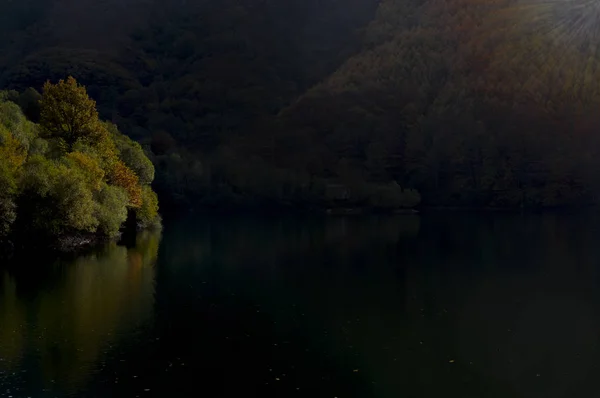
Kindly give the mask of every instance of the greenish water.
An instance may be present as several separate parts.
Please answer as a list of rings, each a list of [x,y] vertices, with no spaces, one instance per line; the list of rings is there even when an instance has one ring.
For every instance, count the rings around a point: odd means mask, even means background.
[[[421,397],[520,397],[600,397],[600,218],[595,214],[572,215],[448,215],[338,218],[213,218],[191,217],[166,223],[163,233],[143,233],[131,247],[113,245],[73,260],[37,259],[35,264],[4,264],[0,269],[0,397],[332,397]]]

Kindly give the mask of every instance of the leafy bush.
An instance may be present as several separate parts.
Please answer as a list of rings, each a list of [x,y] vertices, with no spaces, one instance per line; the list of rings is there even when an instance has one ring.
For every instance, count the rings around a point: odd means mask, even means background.
[[[0,162],[0,239],[5,236],[10,232],[11,225],[16,221],[16,205],[14,201],[17,186],[13,175],[5,163]]]
[[[144,186],[142,189],[142,203],[141,207],[137,210],[137,214],[138,224],[143,228],[151,227],[155,225],[157,221],[159,216],[158,212],[159,208],[158,203],[158,198],[155,192],[148,186]]]
[[[102,188],[96,195],[96,200],[94,214],[99,223],[98,228],[99,232],[109,237],[114,237],[118,236],[121,225],[127,220],[127,209],[128,197],[127,193],[123,188],[112,186],[105,184]]]

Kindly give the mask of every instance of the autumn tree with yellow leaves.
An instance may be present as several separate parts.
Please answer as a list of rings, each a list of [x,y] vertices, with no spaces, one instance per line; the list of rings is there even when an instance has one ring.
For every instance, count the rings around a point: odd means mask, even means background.
[[[42,98],[40,103],[41,107],[41,124],[45,136],[62,139],[70,151],[78,140],[90,139],[99,135],[99,119],[95,101],[88,97],[85,87],[78,84],[72,76],[65,80],[60,80],[58,84],[48,82],[44,85]]]

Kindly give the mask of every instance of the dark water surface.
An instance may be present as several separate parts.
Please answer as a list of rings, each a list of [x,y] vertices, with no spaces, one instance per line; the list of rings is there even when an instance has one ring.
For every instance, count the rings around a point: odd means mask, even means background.
[[[114,245],[74,260],[39,259],[37,264],[4,265],[0,269],[0,398],[9,397],[378,397],[462,398],[475,397],[600,397],[600,216],[586,215],[450,215],[314,219],[290,218],[190,218],[168,223],[162,233],[143,233],[130,248]]]

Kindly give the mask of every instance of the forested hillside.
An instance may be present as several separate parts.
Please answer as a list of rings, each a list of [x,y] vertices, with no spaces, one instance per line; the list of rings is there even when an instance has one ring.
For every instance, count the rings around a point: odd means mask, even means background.
[[[427,203],[442,205],[498,206],[550,206],[588,203],[594,200],[597,183],[596,163],[598,147],[600,77],[595,43],[586,40],[586,33],[571,38],[572,27],[560,21],[549,20],[547,7],[534,5],[526,7],[515,1],[427,1],[412,8],[402,1],[389,0],[382,3],[378,17],[368,28],[366,49],[348,60],[336,72],[302,96],[298,102],[281,113],[281,142],[297,141],[290,152],[283,154],[282,160],[339,174],[350,169],[354,178],[393,178],[402,185],[419,189]]]
[[[558,2],[503,0],[325,0],[255,1],[245,0],[160,2],[153,0],[104,1],[31,0],[0,5],[0,14],[6,19],[1,28],[0,85],[21,90],[72,75],[88,86],[89,94],[97,100],[101,114],[143,145],[158,170],[155,185],[165,205],[242,205],[369,206],[379,208],[413,207],[422,198],[424,204],[487,207],[535,207],[594,204],[600,187],[596,171],[600,97],[596,13],[584,0],[572,6]]]

